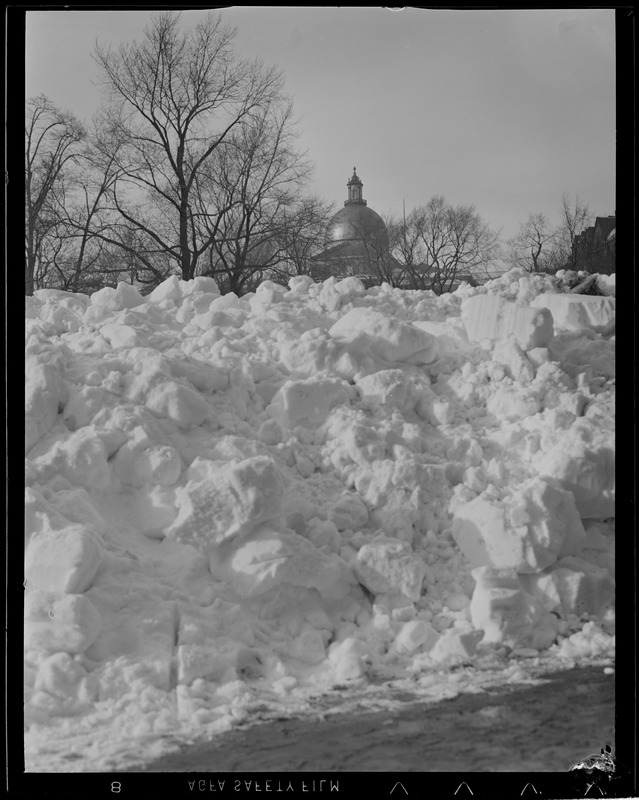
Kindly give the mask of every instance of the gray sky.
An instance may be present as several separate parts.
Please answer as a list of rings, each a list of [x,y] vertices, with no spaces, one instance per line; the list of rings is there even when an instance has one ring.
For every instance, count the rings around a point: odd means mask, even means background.
[[[601,216],[615,213],[615,60],[614,9],[521,10],[469,10],[353,8],[261,7],[224,8],[222,19],[239,30],[235,41],[237,52],[281,67],[300,122],[301,144],[316,165],[312,190],[341,206],[354,165],[364,184],[364,197],[376,212],[401,214],[404,197],[407,211],[440,193],[453,203],[473,203],[481,215],[505,236],[513,235],[530,212],[543,212],[552,219],[557,215],[563,191],[588,203],[594,213]],[[96,68],[91,56],[95,40],[117,44],[141,38],[150,13],[133,11],[69,11],[27,12],[27,96],[45,93],[52,101],[87,121],[101,102]],[[204,16],[204,11],[183,11],[181,20],[186,27]]]

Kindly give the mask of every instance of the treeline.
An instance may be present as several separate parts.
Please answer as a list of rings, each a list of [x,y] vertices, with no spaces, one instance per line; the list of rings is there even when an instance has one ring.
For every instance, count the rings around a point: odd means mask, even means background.
[[[222,25],[220,15],[210,15],[191,31],[179,32],[179,14],[154,14],[142,42],[121,46],[116,50],[96,44],[95,58],[99,66],[105,102],[88,128],[43,96],[28,100],[26,119],[26,217],[25,258],[27,294],[46,286],[84,292],[126,277],[151,288],[176,270],[185,281],[197,275],[213,275],[224,291],[246,292],[265,274],[301,268],[307,251],[323,229],[332,210],[326,203],[304,192],[312,170],[307,156],[299,151],[291,101],[283,94],[283,77],[277,69],[264,67],[259,61],[238,58],[232,47],[235,31]]]
[[[45,287],[88,293],[123,279],[149,289],[176,272],[185,281],[198,275],[213,276],[223,292],[247,293],[265,278],[286,283],[291,275],[310,273],[310,257],[322,250],[325,228],[335,208],[308,191],[312,168],[308,155],[299,150],[292,101],[285,95],[283,73],[256,60],[240,58],[233,49],[235,30],[222,25],[220,14],[212,14],[189,31],[181,32],[179,14],[154,13],[142,40],[115,48],[96,44],[94,56],[99,68],[104,102],[88,126],[43,95],[27,100],[25,135],[26,223],[25,228],[25,293]],[[380,282],[447,292],[461,276],[473,275],[480,281],[514,264],[534,272],[567,265],[570,240],[589,219],[588,210],[578,201],[572,211],[565,197],[562,233],[550,229],[543,215],[532,215],[517,237],[504,245],[472,206],[452,206],[439,195],[404,217],[386,219],[389,241],[365,241]]]

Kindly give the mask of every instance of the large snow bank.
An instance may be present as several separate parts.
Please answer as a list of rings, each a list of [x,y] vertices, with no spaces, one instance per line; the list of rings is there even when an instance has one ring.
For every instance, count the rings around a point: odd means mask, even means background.
[[[251,296],[220,295],[212,279],[168,280],[145,298],[125,283],[87,297],[40,290],[27,303],[25,707],[28,767],[36,770],[51,739],[99,731],[102,754],[131,737],[227,728],[262,697],[292,698],[378,673],[413,674],[526,649],[568,658],[612,652],[614,575],[614,300],[562,294],[560,281],[513,271],[476,290],[465,285],[452,295],[364,287],[356,278],[315,284],[305,277],[293,278],[288,289],[266,282]],[[84,764],[105,765],[100,752],[84,753]]]

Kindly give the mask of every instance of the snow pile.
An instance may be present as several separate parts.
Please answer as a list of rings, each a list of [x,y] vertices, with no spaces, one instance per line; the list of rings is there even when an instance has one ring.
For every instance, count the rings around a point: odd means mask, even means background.
[[[103,731],[84,742],[83,763],[107,765],[103,754],[132,739],[181,732],[224,730],[266,697],[299,706],[305,695],[375,674],[407,675],[524,651],[573,660],[612,654],[614,637],[614,298],[563,294],[558,281],[513,271],[476,290],[465,285],[451,296],[378,287],[367,290],[355,277],[316,284],[306,277],[293,278],[288,289],[266,281],[250,296],[221,295],[212,279],[167,280],[145,298],[126,283],[87,296],[40,290],[27,300],[25,651],[27,766],[37,770],[51,740]]]

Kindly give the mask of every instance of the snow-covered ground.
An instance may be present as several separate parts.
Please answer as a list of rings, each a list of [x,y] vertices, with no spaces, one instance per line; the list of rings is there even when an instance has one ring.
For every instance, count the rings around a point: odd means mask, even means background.
[[[145,298],[127,283],[88,296],[43,289],[27,300],[25,634],[25,746],[27,771],[101,771],[121,768],[133,746],[138,758],[154,758],[173,742],[222,732],[266,707],[303,712],[308,698],[338,685],[373,686],[377,678],[413,679],[434,697],[457,692],[459,674],[449,684],[446,671],[459,664],[503,670],[504,680],[517,680],[517,659],[575,664],[587,659],[612,657],[614,648],[614,279],[599,277],[605,296],[570,295],[566,275],[551,278],[512,271],[478,289],[464,285],[450,295],[377,287],[367,290],[354,278],[317,284],[304,277],[293,278],[288,289],[266,281],[250,296],[220,295],[212,279],[168,280]]]

